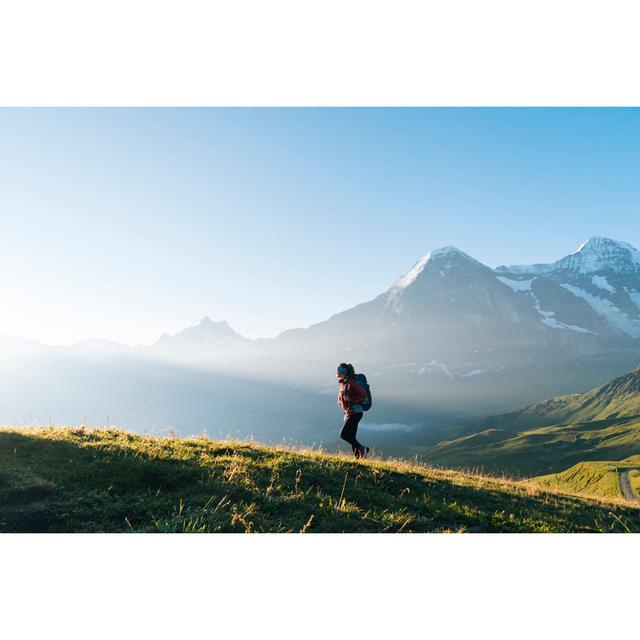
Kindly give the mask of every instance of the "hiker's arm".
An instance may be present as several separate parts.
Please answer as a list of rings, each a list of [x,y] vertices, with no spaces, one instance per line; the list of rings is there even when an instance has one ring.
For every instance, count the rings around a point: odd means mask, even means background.
[[[346,386],[340,390],[338,397],[339,403],[342,409],[346,412],[350,409],[351,405],[350,397],[349,392],[349,385]]]

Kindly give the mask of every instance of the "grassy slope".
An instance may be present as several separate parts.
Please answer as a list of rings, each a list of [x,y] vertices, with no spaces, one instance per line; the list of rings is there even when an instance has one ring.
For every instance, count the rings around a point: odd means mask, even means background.
[[[570,493],[583,494],[608,498],[622,498],[618,478],[619,472],[640,467],[640,456],[633,456],[617,462],[607,461],[581,462],[562,472],[533,478],[532,481],[551,489]],[[630,471],[630,478],[633,478],[635,471]]]
[[[467,467],[480,467],[489,471],[501,471],[522,476],[531,476],[561,471],[582,461],[619,460],[640,453],[640,420],[629,418],[617,418],[580,423],[556,425],[529,429],[518,433],[494,429],[438,444],[428,452],[427,459],[433,463],[450,466]]]
[[[407,531],[640,531],[640,510],[619,503],[582,499],[546,491],[536,485],[411,465],[405,462],[375,461],[358,462],[345,456],[204,439],[157,439],[114,430],[50,429],[0,429],[0,531],[263,531],[356,532]]]
[[[586,393],[561,396],[531,405],[519,411],[487,419],[470,434],[439,443],[428,451],[425,456],[431,462],[448,466],[467,467],[482,467],[490,471],[500,471],[527,476],[561,471],[581,461],[606,460],[617,460],[640,453],[640,367]]]
[[[524,430],[534,426],[541,426],[566,423],[574,423],[621,418],[637,418],[640,414],[640,366],[631,371],[585,393],[554,397],[528,406],[520,410],[488,419],[485,425],[504,430]]]

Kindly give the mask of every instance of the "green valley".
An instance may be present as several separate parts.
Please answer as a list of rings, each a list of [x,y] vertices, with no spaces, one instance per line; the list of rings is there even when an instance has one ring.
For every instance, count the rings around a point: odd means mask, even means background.
[[[531,405],[521,410],[484,420],[474,428],[468,428],[461,436],[440,442],[425,452],[424,456],[430,463],[461,468],[478,468],[494,473],[502,472],[521,477],[528,477],[562,472],[581,462],[619,461],[640,453],[640,369],[636,369],[586,393],[558,397]]]

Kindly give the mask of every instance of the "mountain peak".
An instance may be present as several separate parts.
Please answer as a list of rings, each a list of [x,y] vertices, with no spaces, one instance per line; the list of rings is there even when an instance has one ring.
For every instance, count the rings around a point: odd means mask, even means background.
[[[210,316],[204,316],[203,318],[197,326],[202,329],[211,329],[216,327],[223,328],[229,328],[228,324],[225,320],[215,322],[211,320]]]
[[[206,316],[197,325],[186,328],[173,335],[164,333],[155,344],[161,346],[177,345],[190,346],[199,348],[208,344],[218,346],[224,343],[241,343],[247,340],[232,329],[225,320],[213,322],[210,317]]]
[[[417,261],[410,271],[397,280],[395,284],[396,288],[405,288],[412,284],[424,270],[428,264],[436,262],[449,262],[453,260],[460,259],[466,260],[470,262],[479,264],[475,259],[453,246],[450,245],[430,251]]]
[[[469,256],[454,246],[449,245],[444,247],[443,247],[432,250],[429,254],[433,257],[438,257],[450,255],[460,255],[468,258]]]
[[[616,252],[638,252],[633,246],[628,243],[601,236],[591,236],[588,240],[582,243],[572,255],[575,255],[581,253],[594,253],[598,254]]]
[[[628,243],[601,236],[592,236],[584,242],[572,253],[552,263],[545,264],[498,266],[495,271],[501,273],[507,272],[517,274],[532,274],[540,276],[549,274],[570,272],[581,275],[593,274],[599,271],[612,271],[622,274],[637,274],[640,270],[640,251]]]
[[[555,263],[554,267],[568,270],[584,274],[593,273],[599,271],[614,270],[620,272],[637,272],[640,268],[640,251],[628,243],[599,236],[592,236],[587,241],[580,245],[576,251]]]
[[[219,338],[226,337],[234,337],[238,336],[225,320],[213,321],[209,316],[205,316],[198,325],[184,330],[180,333],[190,332],[196,335]]]

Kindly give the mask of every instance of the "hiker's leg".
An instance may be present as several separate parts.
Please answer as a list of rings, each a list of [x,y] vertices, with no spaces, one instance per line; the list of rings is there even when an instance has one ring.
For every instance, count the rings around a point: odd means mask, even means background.
[[[353,414],[349,416],[345,416],[345,418],[341,432],[340,437],[351,445],[354,452],[359,446],[355,437],[356,430],[358,421],[355,419],[358,414]]]
[[[354,449],[362,449],[362,445],[357,441],[356,437],[358,425],[363,416],[363,413],[357,413],[353,415],[354,420],[353,431],[353,445]]]

